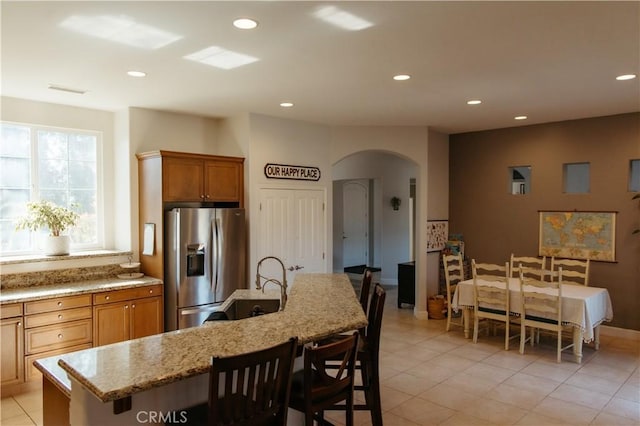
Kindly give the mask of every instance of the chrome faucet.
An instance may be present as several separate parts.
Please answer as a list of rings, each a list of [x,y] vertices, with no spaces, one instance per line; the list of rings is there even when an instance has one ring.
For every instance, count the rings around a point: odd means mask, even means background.
[[[287,300],[287,290],[286,269],[283,262],[278,258],[274,256],[268,256],[263,258],[258,262],[256,272],[256,282],[255,280],[256,289],[260,290],[264,293],[265,286],[269,283],[271,283],[279,286],[281,291],[281,297],[279,310],[281,311],[284,310]],[[277,261],[280,265],[282,270],[282,281],[279,281],[273,278],[268,278],[260,274],[260,268],[263,262],[269,259],[273,259]],[[261,284],[261,280],[265,280],[264,284]]]

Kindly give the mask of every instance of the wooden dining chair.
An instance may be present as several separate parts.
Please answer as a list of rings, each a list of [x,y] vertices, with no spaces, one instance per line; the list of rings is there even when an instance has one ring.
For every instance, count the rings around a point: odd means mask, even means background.
[[[557,339],[557,362],[561,363],[561,351],[574,347],[574,343],[562,346],[563,331],[573,331],[571,326],[562,324],[562,297],[563,269],[559,268],[552,281],[543,281],[526,277],[524,270],[519,272],[521,304],[521,313],[520,322],[521,326],[520,341],[520,353],[524,354],[525,342],[530,341],[532,347],[539,339],[539,329],[553,332]],[[527,326],[531,332],[528,338],[526,331]]]
[[[514,278],[518,278],[520,265],[526,269],[525,277],[535,278],[540,280],[544,280],[547,273],[546,264],[546,256],[541,257],[515,256],[512,252],[510,259],[510,277]]]
[[[249,426],[286,426],[291,389],[293,364],[298,344],[297,338],[292,338],[286,342],[263,350],[230,357],[212,357],[209,373],[209,392],[208,403],[203,404],[187,409],[185,414],[189,425],[198,425],[219,426],[226,425]]]
[[[574,284],[588,286],[589,280],[590,259],[582,260],[566,259],[551,257],[551,271],[556,273],[560,266],[563,270],[563,282],[566,284]]]
[[[495,321],[503,322],[505,326],[505,350],[509,350],[510,332],[510,303],[509,276],[509,263],[507,262],[503,265],[484,263],[478,263],[472,258],[472,269],[474,292],[474,327],[473,342],[477,344],[480,320],[484,319]]]
[[[461,254],[455,255],[443,255],[442,258],[446,287],[447,318],[446,327],[446,331],[450,330],[451,326],[455,326],[464,328],[464,315],[460,314],[457,320],[453,317],[454,313],[452,307],[453,299],[457,285],[459,282],[464,280],[464,274],[463,259]]]
[[[296,372],[293,376],[291,397],[289,403],[290,407],[305,414],[305,426],[312,426],[316,419],[319,425],[324,425],[324,410],[330,409],[338,403],[344,401],[345,405],[346,426],[353,426],[354,402],[354,382],[356,358],[358,349],[358,338],[359,334],[356,330],[352,335],[340,337],[341,339],[325,345],[307,347],[304,351],[304,369]],[[327,362],[339,360],[339,364],[335,372],[327,367]]]

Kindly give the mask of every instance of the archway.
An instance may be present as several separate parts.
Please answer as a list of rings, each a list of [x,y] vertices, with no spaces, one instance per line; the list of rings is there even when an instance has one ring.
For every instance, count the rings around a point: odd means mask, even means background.
[[[390,285],[397,285],[397,265],[411,260],[417,240],[413,223],[417,212],[410,207],[416,206],[417,202],[410,202],[411,194],[411,181],[415,182],[419,173],[418,164],[400,155],[386,151],[368,150],[352,154],[336,162],[332,167],[333,185],[333,259],[334,271],[341,272],[346,265],[343,260],[354,257],[343,251],[351,245],[345,243],[345,226],[349,226],[344,219],[345,208],[344,189],[356,182],[360,185],[367,186],[369,195],[367,220],[368,240],[367,265],[380,268],[380,283]],[[400,200],[400,205],[396,211],[391,202],[392,197]]]

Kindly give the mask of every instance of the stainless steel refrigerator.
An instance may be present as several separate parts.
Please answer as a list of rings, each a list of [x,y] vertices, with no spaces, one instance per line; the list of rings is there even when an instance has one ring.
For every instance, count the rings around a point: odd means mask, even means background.
[[[173,208],[165,213],[165,244],[164,248],[165,264],[164,278],[165,282],[165,327],[168,331],[201,325],[208,316],[238,288],[247,288],[246,271],[246,226],[244,209],[230,208]]]

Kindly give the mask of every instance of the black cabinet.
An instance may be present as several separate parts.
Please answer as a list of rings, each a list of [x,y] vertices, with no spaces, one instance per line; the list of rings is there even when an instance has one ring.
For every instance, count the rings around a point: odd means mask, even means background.
[[[415,261],[398,264],[398,299],[397,303],[399,309],[403,303],[415,305]]]

